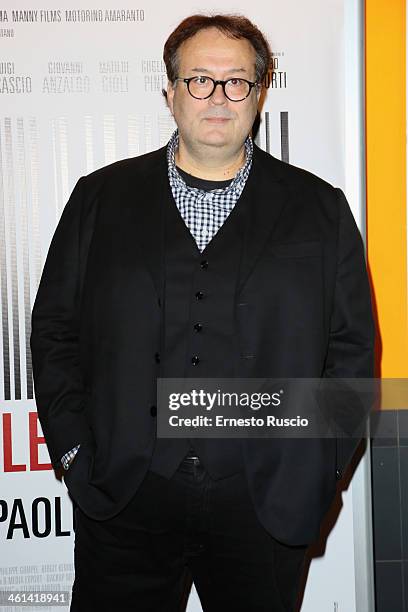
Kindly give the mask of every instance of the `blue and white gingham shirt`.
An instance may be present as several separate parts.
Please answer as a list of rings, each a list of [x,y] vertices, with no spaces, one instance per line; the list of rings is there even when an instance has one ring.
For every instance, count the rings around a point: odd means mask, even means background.
[[[214,189],[210,191],[187,185],[177,169],[175,161],[175,154],[178,147],[179,139],[178,128],[172,135],[167,146],[168,177],[174,199],[183,219],[195,240],[201,253],[223,224],[238,200],[244,188],[249,175],[252,164],[253,152],[253,142],[251,136],[248,136],[245,142],[246,160],[244,165],[237,173],[234,178],[226,187]],[[61,458],[62,465],[66,471],[81,445],[77,445]]]

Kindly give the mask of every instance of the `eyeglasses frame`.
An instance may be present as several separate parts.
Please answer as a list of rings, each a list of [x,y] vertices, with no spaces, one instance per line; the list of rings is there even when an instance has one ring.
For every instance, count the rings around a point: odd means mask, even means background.
[[[195,99],[202,100],[210,98],[213,94],[217,86],[217,85],[221,85],[225,96],[227,99],[233,102],[239,102],[245,100],[250,94],[254,86],[259,86],[260,84],[256,81],[253,82],[243,78],[239,77],[232,77],[226,80],[217,80],[210,77],[206,75],[198,75],[187,78],[179,77],[180,76],[175,77],[174,82],[179,80],[187,84],[187,89],[189,94]],[[249,84],[249,89],[248,93],[245,97],[238,100],[234,100],[229,97],[226,93],[225,89],[226,83],[234,79],[238,79],[245,82]],[[204,97],[197,97],[190,93],[189,82],[200,77],[205,77],[213,82],[213,88],[210,94]]]

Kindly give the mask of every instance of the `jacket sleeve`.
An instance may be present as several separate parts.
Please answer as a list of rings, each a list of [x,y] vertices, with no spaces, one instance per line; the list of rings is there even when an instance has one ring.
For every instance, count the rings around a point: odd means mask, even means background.
[[[38,416],[42,427],[52,463],[56,467],[60,467],[62,457],[68,450],[89,438],[91,433],[83,412],[85,393],[79,365],[79,308],[80,224],[84,193],[85,178],[81,177],[76,184],[60,218],[49,248],[32,312],[30,345],[31,347],[34,385]]]
[[[337,188],[339,215],[337,254],[337,270],[330,326],[328,346],[323,374],[324,378],[346,379],[369,378],[374,377],[374,351],[375,329],[371,303],[370,290],[364,252],[364,245],[359,231],[343,191]],[[370,409],[373,397],[371,393],[373,387],[366,386],[367,394],[355,392],[357,385],[341,389],[338,380],[330,386],[327,380],[327,407],[333,416],[340,416],[339,422],[342,433],[353,431],[353,424],[361,424]],[[337,468],[340,476],[352,457],[361,439],[346,436],[337,438]]]

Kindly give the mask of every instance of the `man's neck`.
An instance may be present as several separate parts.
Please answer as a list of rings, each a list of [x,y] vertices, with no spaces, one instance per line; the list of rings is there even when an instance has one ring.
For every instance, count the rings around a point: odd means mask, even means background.
[[[245,144],[237,154],[226,160],[210,158],[205,159],[197,159],[197,156],[191,155],[181,141],[179,141],[179,146],[175,152],[175,162],[177,166],[189,174],[202,179],[220,181],[234,178],[237,173],[245,163],[246,159],[246,155]]]

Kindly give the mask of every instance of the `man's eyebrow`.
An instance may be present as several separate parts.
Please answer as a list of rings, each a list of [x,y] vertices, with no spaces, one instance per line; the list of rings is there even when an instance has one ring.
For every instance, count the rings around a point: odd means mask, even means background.
[[[197,72],[201,74],[202,73],[207,73],[211,72],[211,71],[205,68],[202,68],[198,67],[196,68],[191,68],[192,72]],[[227,72],[247,72],[247,70],[241,67],[239,68],[232,68],[226,71]]]

